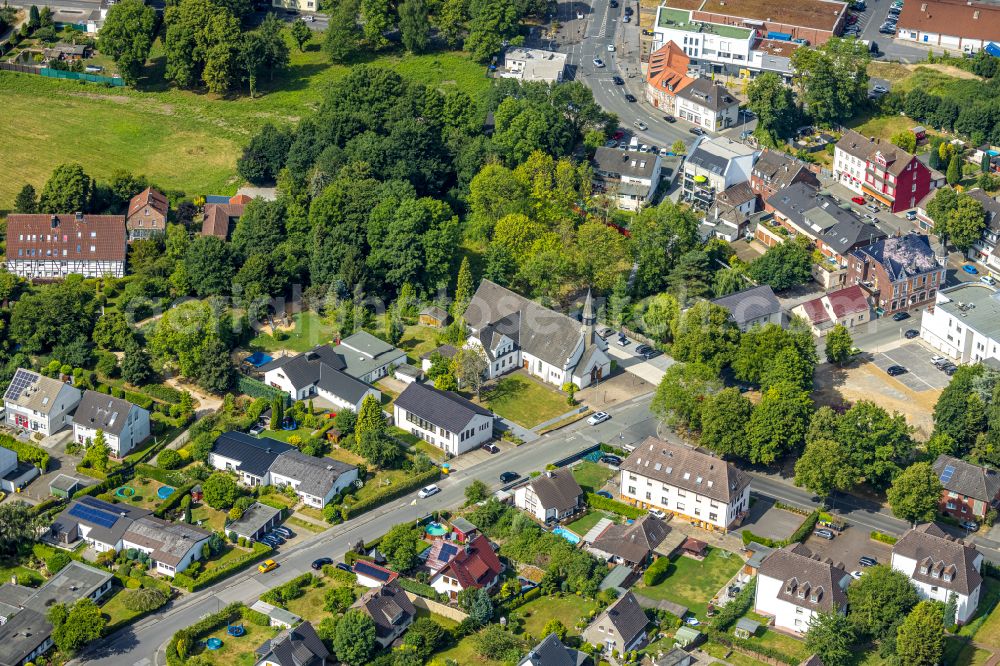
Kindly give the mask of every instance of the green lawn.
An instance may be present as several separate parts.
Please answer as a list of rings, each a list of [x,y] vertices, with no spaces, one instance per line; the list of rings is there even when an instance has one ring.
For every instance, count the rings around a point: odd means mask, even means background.
[[[597,602],[573,595],[555,596],[540,596],[512,612],[512,617],[524,619],[524,631],[531,636],[531,641],[536,642],[545,636],[541,635],[545,625],[549,620],[557,619],[565,626],[570,634],[579,635],[579,631],[575,627],[578,621],[584,618],[589,619],[590,613],[597,608]]]
[[[614,471],[605,465],[583,461],[574,465],[571,469],[574,478],[585,492],[595,492],[601,489],[608,480],[614,475]]]
[[[675,558],[667,578],[657,586],[648,587],[643,584],[636,587],[635,591],[645,596],[655,599],[664,599],[687,606],[690,612],[703,621],[707,616],[707,605],[721,588],[740,568],[743,562],[740,557],[722,549],[710,547],[707,556],[700,562],[692,558],[681,556]]]
[[[578,535],[583,536],[603,518],[611,519],[613,522],[617,522],[617,517],[613,514],[609,514],[602,511],[592,510],[579,519],[568,524],[566,527]]]
[[[244,621],[245,634],[237,638],[228,635],[226,626],[202,638],[196,647],[192,650],[192,654],[202,654],[211,664],[219,666],[252,666],[256,661],[254,651],[267,639],[274,637],[280,630],[275,627],[263,627]],[[204,647],[204,641],[211,637],[219,638],[223,643],[221,648],[217,650],[209,650]]]
[[[976,613],[970,622],[959,629],[959,635],[967,637],[972,637],[979,643],[995,649],[1000,650],[1000,604],[1000,581],[988,575],[984,580]]]
[[[262,432],[259,437],[266,437],[287,443],[292,436],[298,436],[300,439],[300,443],[312,436],[313,428],[304,428],[300,427],[293,430],[273,430],[269,429]]]
[[[431,619],[438,624],[446,629],[450,630],[456,628],[459,623],[449,618],[433,613],[428,610],[418,607],[416,607],[416,618],[421,618],[426,617]]]
[[[241,148],[256,129],[266,122],[290,125],[317,108],[327,87],[348,72],[351,65],[332,65],[320,50],[317,36],[304,53],[292,47],[290,67],[272,82],[262,82],[262,95],[252,100],[247,96],[226,98],[217,95],[171,89],[161,79],[166,64],[161,43],[157,40],[139,90],[103,87],[24,74],[0,72],[0,92],[10,127],[0,145],[0,163],[16,165],[11,178],[0,180],[0,209],[9,208],[17,192],[27,181],[39,191],[55,166],[67,162],[79,162],[90,175],[106,181],[118,167],[146,176],[163,188],[180,190],[189,195],[236,192],[235,164]],[[391,68],[412,79],[445,90],[464,90],[478,99],[490,84],[483,67],[456,51],[415,56],[395,54],[359,56],[376,66]]]
[[[219,567],[246,554],[249,550],[238,546],[226,545],[223,554],[219,557],[213,557],[205,562],[204,571],[209,571]]]
[[[424,441],[418,441],[412,446],[413,450],[426,454],[432,461],[439,462],[443,462],[447,456],[443,450]]]
[[[491,410],[503,417],[525,427],[530,428],[561,415],[572,409],[567,404],[565,395],[552,386],[546,385],[540,381],[520,373],[499,379],[491,389],[482,393],[482,402]]]
[[[701,649],[711,656],[725,661],[733,666],[764,666],[764,662],[759,661],[750,657],[734,651],[730,653],[730,648],[716,643],[709,642],[702,645]],[[665,650],[673,647],[671,642],[670,646],[665,646]]]
[[[279,331],[279,338],[274,337],[268,333],[261,333],[251,340],[248,346],[250,349],[270,352],[280,350],[286,350],[296,352],[305,352],[320,344],[325,344],[332,341],[336,332],[335,326],[326,322],[317,314],[309,310],[293,315],[294,327],[289,331]]]
[[[411,325],[404,328],[404,333],[397,347],[407,352],[409,362],[417,367],[420,367],[420,356],[433,350],[440,346],[437,341],[444,329],[418,325]]]
[[[982,666],[990,656],[991,653],[987,650],[976,647],[968,641],[952,636],[946,637],[944,653],[942,656],[941,662],[950,666]]]
[[[323,578],[306,590],[304,595],[287,603],[287,610],[303,618],[317,624],[330,614],[324,610],[324,598],[327,590],[338,587],[338,583],[332,579]],[[356,596],[359,596],[366,589],[355,585]]]
[[[9,582],[13,576],[21,576],[27,580],[29,585],[36,586],[41,585],[44,581],[44,577],[40,572],[23,566],[15,559],[0,561],[0,581]]]
[[[323,528],[310,522],[297,518],[294,515],[285,521],[285,525],[295,527],[301,532],[303,530],[310,533],[316,533],[324,530]]]

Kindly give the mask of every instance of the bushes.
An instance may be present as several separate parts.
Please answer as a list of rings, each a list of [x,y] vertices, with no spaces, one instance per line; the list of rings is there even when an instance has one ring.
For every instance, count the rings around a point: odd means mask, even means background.
[[[289,395],[285,392],[250,377],[244,375],[240,375],[237,381],[237,387],[240,392],[255,398],[265,398],[270,400],[279,396],[283,399],[286,406],[291,403]]]
[[[749,610],[753,603],[756,586],[756,577],[754,577],[743,587],[738,595],[732,600],[721,608],[717,615],[712,622],[712,627],[724,633],[741,617]]]
[[[122,593],[122,604],[129,610],[136,613],[144,613],[153,611],[163,606],[167,601],[167,596],[163,594],[160,590],[152,588],[144,588],[146,589],[127,590]]]
[[[653,586],[657,585],[665,579],[672,564],[669,558],[664,557],[660,557],[651,564],[646,570],[643,576],[644,583],[648,586]]]
[[[870,532],[870,537],[872,540],[890,545],[895,545],[898,540],[897,538],[887,534],[877,531]]]
[[[224,565],[205,572],[195,580],[182,572],[177,574],[174,579],[174,584],[191,592],[199,590],[210,585],[215,582],[262,560],[271,554],[273,548],[257,541],[253,546],[251,551],[229,561]]]
[[[618,514],[630,519],[637,519],[646,513],[644,510],[630,506],[622,502],[597,495],[594,493],[587,493],[587,503],[593,509],[603,510]]]
[[[347,520],[389,501],[397,498],[438,479],[440,475],[440,469],[435,467],[427,471],[413,476],[406,480],[377,492],[370,496],[350,506],[345,506],[342,511],[342,519]]]
[[[313,577],[311,573],[306,573],[290,581],[268,591],[261,595],[260,599],[268,603],[285,608],[288,601],[290,601],[300,597],[304,594],[302,588],[310,586],[313,582]]]
[[[401,577],[395,582],[404,590],[420,596],[435,600],[437,600],[439,595],[436,590],[429,585],[417,582],[411,579]]]
[[[182,397],[182,392],[170,386],[158,384],[151,384],[142,388],[144,393],[159,401],[171,404],[180,404]]]
[[[25,443],[7,435],[0,435],[0,446],[16,452],[18,461],[33,464],[38,467],[44,473],[47,469],[49,464],[50,458],[49,454],[42,448]]]
[[[184,462],[181,456],[176,450],[170,449],[166,449],[161,451],[157,459],[157,465],[164,470],[174,470],[183,466]]]
[[[148,410],[152,408],[153,403],[153,399],[143,393],[139,393],[128,391],[124,391],[124,399],[135,404],[144,409]]]
[[[167,499],[162,501],[158,507],[154,510],[154,514],[158,517],[162,518],[181,503],[185,497],[189,497],[191,489],[194,487],[195,483],[189,483],[175,488],[175,492],[170,495]]]

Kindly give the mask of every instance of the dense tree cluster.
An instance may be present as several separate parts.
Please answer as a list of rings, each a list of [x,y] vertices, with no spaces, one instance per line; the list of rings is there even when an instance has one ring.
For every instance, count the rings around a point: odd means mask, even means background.
[[[867,66],[871,58],[868,47],[859,40],[834,38],[817,47],[796,49],[792,56],[792,66],[795,73],[795,82],[800,91],[800,97],[809,116],[818,124],[829,125],[851,118],[865,101],[868,87]]]
[[[906,95],[902,110],[909,116],[936,128],[957,133],[966,137],[975,145],[1000,142],[1000,107],[998,103],[998,90],[1000,86],[1000,78],[991,78],[986,81],[959,79],[929,89],[924,86],[915,86]],[[995,68],[996,57],[982,56],[988,67]]]
[[[980,364],[961,366],[939,397],[934,409],[934,434],[928,444],[929,451],[936,455],[941,453],[969,458],[978,464],[1000,465],[1000,372]]]

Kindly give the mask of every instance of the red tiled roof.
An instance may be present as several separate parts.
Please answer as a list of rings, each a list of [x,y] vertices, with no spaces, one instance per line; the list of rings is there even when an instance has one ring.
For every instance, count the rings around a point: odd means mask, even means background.
[[[245,194],[239,194],[230,198],[229,201],[230,204],[237,204],[244,205],[250,203],[252,200],[252,198]]]
[[[811,323],[815,325],[828,321],[829,317],[827,312],[823,306],[822,301],[823,296],[803,303],[802,302],[801,307]]]
[[[503,571],[503,566],[493,549],[488,539],[481,534],[455,555],[446,567],[442,569],[440,573],[450,575],[458,580],[463,589],[483,587]]]
[[[202,230],[202,235],[212,235],[224,240],[228,238],[230,220],[234,218],[238,219],[243,216],[244,208],[244,204],[206,204]]]
[[[132,198],[129,204],[127,216],[130,217],[139,210],[148,205],[155,210],[166,216],[168,212],[168,203],[166,197],[160,192],[149,187]]]
[[[908,4],[904,4],[899,20],[899,27],[901,31],[905,29],[914,31],[948,35],[977,40],[996,41],[1000,36],[1000,7],[979,2],[968,2],[964,0],[912,0]]]
[[[690,63],[689,57],[673,41],[669,41],[650,55],[647,72],[647,83],[657,90],[666,91],[674,95],[693,81],[687,74]]]
[[[47,258],[63,260],[125,261],[127,244],[125,218],[121,215],[82,215],[78,218],[75,214],[50,215],[44,214],[13,214],[7,217],[7,238],[6,255],[9,260],[30,259],[43,260]]]
[[[855,313],[869,309],[869,304],[864,291],[859,285],[853,285],[843,289],[826,295],[837,320],[847,315]]]

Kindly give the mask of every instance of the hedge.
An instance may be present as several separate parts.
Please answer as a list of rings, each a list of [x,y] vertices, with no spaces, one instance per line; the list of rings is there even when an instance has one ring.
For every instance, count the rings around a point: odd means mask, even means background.
[[[158,384],[151,384],[143,388],[144,393],[159,401],[171,404],[180,404],[182,397],[182,392],[170,386]]]
[[[536,586],[521,594],[516,596],[502,604],[500,614],[509,616],[510,613],[516,609],[541,596],[542,590],[540,586]]]
[[[261,542],[254,542],[252,551],[230,561],[226,565],[202,573],[196,581],[182,572],[176,574],[174,578],[174,585],[185,589],[190,592],[194,592],[210,585],[217,581],[241,570],[264,559],[272,553],[272,548]]]
[[[439,598],[438,592],[429,585],[406,578],[400,577],[396,579],[397,584],[404,590],[420,596],[435,600]]]
[[[197,484],[193,483],[188,483],[183,486],[175,488],[175,491],[154,510],[154,515],[158,517],[162,518],[170,511],[180,504],[184,497],[189,496],[191,489]]]
[[[240,375],[237,382],[237,387],[241,392],[254,398],[265,398],[269,400],[279,396],[283,397],[286,406],[289,406],[292,402],[288,393],[274,387],[272,387],[260,381],[244,375]]]
[[[661,557],[654,561],[646,570],[643,575],[643,581],[646,586],[655,586],[664,580],[672,564],[671,560],[665,557]]]
[[[302,589],[312,586],[314,576],[310,573],[305,573],[279,586],[272,588],[264,593],[260,597],[261,600],[279,607],[286,607],[286,595],[293,592],[300,596],[302,595]]]
[[[185,485],[190,482],[190,479],[182,473],[175,470],[165,470],[146,463],[140,463],[135,466],[135,473],[171,486],[177,487]]]
[[[168,666],[182,666],[190,654],[190,650],[198,639],[228,624],[235,615],[243,616],[244,604],[237,602],[225,607],[216,613],[209,615],[174,634],[168,643],[165,651]]]
[[[0,435],[0,446],[6,448],[15,452],[19,461],[33,464],[38,467],[43,473],[47,471],[50,459],[50,455],[44,449],[18,440],[8,435]]]
[[[594,493],[587,493],[587,503],[593,509],[603,510],[618,514],[630,519],[637,519],[646,514],[644,510],[637,508],[616,500],[606,498]]]
[[[712,627],[721,632],[725,632],[741,617],[752,607],[756,588],[756,575],[747,584],[745,584],[737,596],[721,608],[712,622]]]
[[[139,393],[128,391],[124,391],[124,399],[144,409],[149,410],[153,407],[153,399],[143,393]]]
[[[376,492],[372,495],[350,506],[345,506],[342,510],[342,517],[345,521],[366,511],[377,507],[387,502],[395,499],[440,478],[440,468],[434,467],[425,472],[415,475],[397,484]]]
[[[883,543],[890,545],[895,545],[898,540],[897,538],[887,534],[877,531],[872,531],[870,534],[870,538],[875,541]]]

